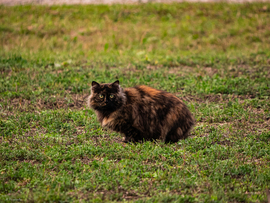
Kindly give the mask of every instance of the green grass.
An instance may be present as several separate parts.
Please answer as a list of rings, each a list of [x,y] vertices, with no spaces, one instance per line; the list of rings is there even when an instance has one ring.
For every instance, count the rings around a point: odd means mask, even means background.
[[[182,3],[180,4],[166,4],[57,6],[30,6],[0,7],[0,189],[0,202],[22,201],[27,202],[113,202],[117,201],[148,202],[267,202],[266,190],[270,188],[270,51],[269,12],[270,4],[265,3],[247,4],[230,4],[220,3],[198,4]],[[153,143],[123,144],[121,135],[101,128],[93,111],[87,108],[85,102],[92,79],[99,82],[112,82],[117,79],[125,87],[143,84],[168,91],[183,99],[194,115],[197,123],[188,139],[180,141],[176,144]]]

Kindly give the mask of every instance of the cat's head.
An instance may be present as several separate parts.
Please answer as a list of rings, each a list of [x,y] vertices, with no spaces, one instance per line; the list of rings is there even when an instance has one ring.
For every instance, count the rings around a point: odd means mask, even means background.
[[[118,80],[113,83],[108,83],[100,84],[94,81],[92,82],[91,93],[90,98],[89,96],[88,103],[89,107],[90,107],[96,110],[105,111],[114,111],[121,107],[123,105],[125,98],[123,91],[119,84]]]

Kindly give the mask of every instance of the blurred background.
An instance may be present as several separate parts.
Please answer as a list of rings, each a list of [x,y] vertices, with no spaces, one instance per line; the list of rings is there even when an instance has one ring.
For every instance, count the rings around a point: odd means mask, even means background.
[[[0,4],[10,5],[27,4],[31,3],[36,4],[49,4],[47,5],[54,4],[103,4],[122,3],[140,3],[159,2],[165,3],[176,2],[269,2],[269,0],[221,0],[0,0]]]

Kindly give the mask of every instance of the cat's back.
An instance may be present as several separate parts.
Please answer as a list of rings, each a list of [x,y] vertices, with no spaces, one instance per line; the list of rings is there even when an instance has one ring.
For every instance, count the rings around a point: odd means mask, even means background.
[[[139,115],[143,116],[147,115],[156,116],[161,119],[166,118],[175,117],[179,117],[171,115],[177,115],[182,114],[188,112],[187,108],[183,101],[174,95],[168,92],[160,90],[155,89],[144,85],[139,85],[141,86],[137,86],[130,88],[126,88],[124,92],[126,96],[126,110],[128,111],[132,110],[134,116]]]
[[[160,138],[166,141],[177,141],[181,137],[183,138],[187,136],[189,131],[194,124],[194,120],[192,114],[188,109],[184,102],[171,93],[156,89],[143,85],[130,88],[126,88],[124,91],[126,96],[126,104],[124,112],[131,116],[133,124],[136,129],[140,129],[142,133],[143,131],[145,137],[155,139]]]
[[[143,85],[141,85],[137,86],[128,88],[125,88],[124,92],[125,92],[127,99],[127,103],[131,104],[132,103],[138,103],[138,104],[142,103],[147,104],[147,103],[152,104],[154,104],[153,103],[162,105],[162,106],[169,103],[171,104],[182,103],[182,101],[178,98],[172,94],[168,92],[160,90],[147,86]]]

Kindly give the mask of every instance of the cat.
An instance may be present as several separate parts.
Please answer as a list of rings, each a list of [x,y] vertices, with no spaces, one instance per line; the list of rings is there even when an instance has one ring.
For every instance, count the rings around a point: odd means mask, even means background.
[[[120,87],[118,80],[112,83],[108,83],[100,84],[94,81],[92,82],[91,93],[88,99],[88,106],[95,110],[99,122],[101,123],[102,127],[106,127],[114,131],[119,132],[125,135],[124,142],[135,142],[160,139],[166,143],[172,142],[176,142],[180,139],[188,137],[190,131],[195,122],[191,113],[185,104],[177,97],[170,93],[142,85],[124,89]]]

